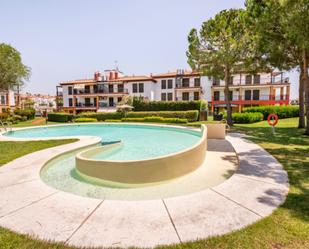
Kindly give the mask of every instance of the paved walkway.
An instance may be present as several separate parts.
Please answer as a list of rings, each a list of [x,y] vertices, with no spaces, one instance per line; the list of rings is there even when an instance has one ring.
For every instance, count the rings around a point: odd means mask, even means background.
[[[226,233],[239,229],[270,215],[275,208],[283,202],[288,191],[288,180],[287,175],[280,164],[268,153],[257,145],[245,139],[240,134],[231,134],[226,137],[233,146],[239,158],[239,168],[235,174],[223,183],[197,193],[171,198],[142,201],[122,201],[91,199],[62,192],[47,186],[39,179],[39,171],[45,162],[62,152],[83,146],[87,146],[98,142],[98,138],[90,137],[84,137],[79,141],[72,144],[60,146],[33,153],[17,159],[0,168],[0,226],[6,227],[20,233],[33,235],[38,238],[64,242],[70,245],[80,246],[127,247],[131,246],[142,247],[153,247],[157,245],[178,243]]]

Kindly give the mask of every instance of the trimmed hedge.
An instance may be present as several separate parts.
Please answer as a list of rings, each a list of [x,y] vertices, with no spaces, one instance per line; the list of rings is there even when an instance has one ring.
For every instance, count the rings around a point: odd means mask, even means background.
[[[98,120],[99,121],[104,121],[108,119],[121,119],[123,116],[124,115],[120,112],[87,112],[83,112],[85,113],[80,113],[78,116],[78,118],[94,118]]]
[[[264,117],[264,120],[267,120],[268,115],[273,113],[277,114],[280,119],[285,118],[298,117],[299,115],[299,106],[295,106],[289,105],[287,106],[261,106],[245,108],[243,111],[245,113],[254,113],[259,112],[257,113],[262,113]]]
[[[191,110],[189,111],[169,111],[147,112],[129,112],[126,114],[126,118],[142,118],[146,117],[155,116],[166,118],[175,118],[186,119],[191,122],[194,122],[198,120],[198,111],[196,110]],[[99,121],[114,120],[116,120],[124,118],[124,114],[120,112],[104,112],[100,113],[92,112],[87,112],[83,113],[79,113],[78,118],[95,118]]]
[[[165,118],[173,118],[186,119],[190,122],[194,122],[198,120],[198,114],[199,114],[197,110],[191,110],[189,111],[167,111],[147,112],[128,112],[126,116],[128,118],[142,118],[152,116],[152,117],[157,116]]]
[[[27,117],[28,121],[30,119],[34,119],[35,117],[35,109],[29,108],[27,109],[17,109],[14,111],[14,115],[15,114],[19,116],[23,116]]]
[[[253,123],[258,122],[263,120],[263,114],[261,113],[256,112],[252,113],[247,112],[245,113],[232,113],[232,118],[234,123],[242,124],[249,123]],[[224,118],[226,118],[226,115],[224,115]]]
[[[155,116],[151,116],[153,117],[136,118],[122,118],[121,120],[124,122],[147,122],[164,123],[187,123],[188,121],[187,119],[173,118],[166,118]]]
[[[67,113],[48,113],[48,121],[59,122],[68,122],[73,120],[74,116],[73,114]]]
[[[201,110],[205,109],[205,102],[203,101],[146,101],[148,102],[138,99],[140,98],[134,98],[133,101],[134,112],[145,111],[178,111],[197,110]]]
[[[97,122],[98,120],[94,118],[77,118],[73,121],[78,122]]]

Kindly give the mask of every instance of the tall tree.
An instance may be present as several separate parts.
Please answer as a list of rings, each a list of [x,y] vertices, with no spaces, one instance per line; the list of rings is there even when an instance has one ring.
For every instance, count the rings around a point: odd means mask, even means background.
[[[11,46],[7,44],[1,43],[0,44],[0,90],[7,90],[15,86],[19,86],[23,85],[24,81],[24,80],[28,80],[30,75],[30,68],[24,65],[22,62],[21,56],[19,52]]]
[[[305,128],[305,120],[304,95],[306,100],[306,110],[309,110],[309,93],[308,70],[309,38],[309,10],[309,0],[247,0],[246,5],[249,18],[256,24],[255,35],[256,42],[259,44],[258,49],[264,56],[264,58],[273,66],[285,70],[290,70],[297,67],[300,72],[299,85],[299,99],[300,109],[299,128]],[[306,132],[309,136],[309,111],[306,111],[306,117],[307,121]]]
[[[193,69],[201,71],[205,75],[221,79],[224,79],[225,83],[224,93],[227,110],[227,122],[229,125],[233,125],[232,116],[232,112],[229,86],[232,75],[244,71],[253,71],[259,67],[254,59],[254,48],[248,27],[245,17],[245,11],[241,9],[230,9],[221,11],[214,17],[204,22],[199,33],[196,29],[192,29],[188,37],[189,45],[187,53],[188,61],[189,64]]]

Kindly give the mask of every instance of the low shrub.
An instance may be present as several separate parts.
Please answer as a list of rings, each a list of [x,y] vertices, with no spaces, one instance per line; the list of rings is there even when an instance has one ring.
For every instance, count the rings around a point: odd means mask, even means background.
[[[71,122],[73,120],[74,116],[73,114],[67,113],[48,113],[48,121],[59,122]]]
[[[120,122],[123,120],[119,119],[106,119],[105,122]]]
[[[299,106],[295,106],[290,105],[286,106],[261,106],[245,108],[243,111],[245,113],[257,113],[255,112],[262,113],[265,121],[266,120],[267,120],[268,115],[273,113],[277,114],[280,119],[285,118],[298,117],[299,115]]]
[[[136,98],[133,98],[133,103],[134,111],[138,112],[139,111],[177,111],[196,110],[201,110],[206,107],[205,106],[205,102],[203,101],[145,101],[138,97],[134,97]]]
[[[123,114],[119,112],[89,112],[86,112],[78,114],[78,118],[94,118],[98,120],[99,121],[104,121],[108,119],[119,119],[123,118]]]
[[[9,117],[9,114],[7,113],[0,113],[0,120],[4,121],[5,120]]]
[[[234,123],[242,124],[247,123],[253,123],[258,122],[263,120],[263,114],[258,112],[252,113],[247,112],[245,113],[232,113],[232,118]],[[226,115],[223,117],[226,118]]]
[[[27,109],[18,109],[14,110],[14,114],[16,115],[23,116],[27,117],[28,121],[30,119],[34,119],[35,117],[35,109],[29,108]]]
[[[173,118],[186,119],[190,122],[194,122],[198,120],[198,116],[199,114],[197,110],[191,110],[187,111],[164,111],[144,112],[128,112],[126,116],[128,118],[139,118],[148,117],[153,116],[151,117],[157,116],[165,118]]]
[[[188,121],[187,119],[173,118],[165,118],[157,116],[150,116],[152,117],[135,118],[122,118],[121,120],[124,122],[146,122],[163,123],[187,123]]]
[[[96,122],[99,121],[95,118],[77,118],[73,121],[78,122]]]

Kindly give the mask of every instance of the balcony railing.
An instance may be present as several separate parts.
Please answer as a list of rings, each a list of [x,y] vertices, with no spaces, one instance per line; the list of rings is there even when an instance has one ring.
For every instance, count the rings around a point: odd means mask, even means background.
[[[272,101],[289,100],[289,95],[275,95],[277,96],[271,95],[266,95],[252,96],[254,95],[249,96],[237,95],[233,95],[231,99],[231,101],[268,101],[268,100]],[[213,101],[225,101],[225,96],[220,95],[219,97],[215,97],[215,96],[212,97]]]
[[[88,108],[89,107],[95,107],[97,106],[93,103],[78,103],[77,102],[76,107],[83,107],[81,108],[86,107]]]
[[[193,96],[188,97],[190,98],[176,97],[176,101],[195,101],[200,100],[200,95],[197,99],[197,97],[194,98]]]
[[[277,81],[270,82],[270,80],[263,80],[263,79],[259,82],[255,82],[257,83],[251,82],[250,84],[246,84],[245,80],[239,81],[241,80],[233,80],[233,84],[229,84],[229,86],[256,86],[263,85],[280,84],[288,84],[289,82],[289,78],[284,78],[284,79]],[[225,84],[217,84],[220,82],[214,82],[213,80],[212,85],[212,86],[219,87],[224,87]]]
[[[77,95],[94,94],[106,94],[117,93],[115,94],[121,93],[128,94],[128,89],[124,88],[113,89],[109,88],[105,88],[101,89],[90,90],[78,89],[74,89],[74,94]]]
[[[196,84],[192,85],[188,84],[178,83],[176,84],[176,88],[200,88],[201,87],[200,84]]]

